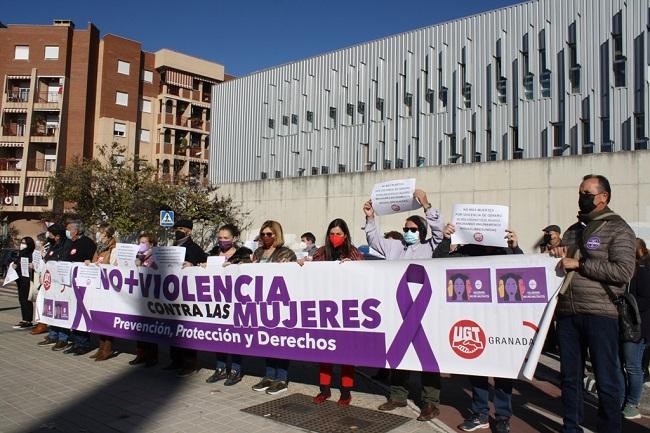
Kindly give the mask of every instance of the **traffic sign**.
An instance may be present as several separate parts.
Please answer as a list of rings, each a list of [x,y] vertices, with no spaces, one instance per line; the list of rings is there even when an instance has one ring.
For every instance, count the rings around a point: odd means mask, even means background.
[[[161,210],[160,213],[160,226],[163,227],[173,227],[174,223],[174,211],[167,211]]]

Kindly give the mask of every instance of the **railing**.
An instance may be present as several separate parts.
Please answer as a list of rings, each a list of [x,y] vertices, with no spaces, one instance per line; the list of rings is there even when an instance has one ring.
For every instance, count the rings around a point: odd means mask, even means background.
[[[183,115],[178,115],[174,116],[173,114],[165,113],[160,114],[158,119],[160,123],[184,127],[203,130],[204,131],[210,131],[210,122],[199,118],[182,116]]]
[[[44,136],[51,137],[55,136],[59,128],[58,126],[37,126],[32,129],[32,131],[31,135],[33,136],[42,137]]]
[[[17,171],[21,170],[21,164],[22,160],[21,159],[13,158],[0,158],[0,171]]]
[[[33,161],[33,165],[29,169],[35,171],[48,172],[56,172],[56,160],[50,159],[45,159],[41,158]]]
[[[22,124],[11,124],[9,125],[4,125],[2,128],[2,135],[5,136],[24,136],[25,134],[26,127]]]
[[[42,103],[59,103],[61,100],[62,95],[57,91],[42,91],[44,92],[39,92],[37,102]]]
[[[21,89],[19,90],[8,91],[7,96],[6,102],[28,102],[29,100],[29,89]]]

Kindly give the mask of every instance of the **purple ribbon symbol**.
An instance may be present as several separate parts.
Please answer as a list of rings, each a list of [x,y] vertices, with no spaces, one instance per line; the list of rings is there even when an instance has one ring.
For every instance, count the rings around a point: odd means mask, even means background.
[[[422,265],[410,264],[407,268],[399,283],[396,293],[396,298],[403,321],[386,354],[386,358],[390,367],[397,368],[405,355],[410,344],[412,344],[421,363],[423,371],[439,372],[439,366],[423,328],[421,322],[432,296],[432,288],[425,269]],[[408,283],[422,284],[421,290],[413,301]]]
[[[71,328],[75,329],[79,327],[82,316],[85,320],[87,329],[90,330],[91,328],[91,318],[83,302],[86,290],[86,287],[76,285],[76,278],[78,270],[78,267],[74,267],[72,273],[72,285],[73,289],[76,299],[76,309],[75,316],[72,323]]]

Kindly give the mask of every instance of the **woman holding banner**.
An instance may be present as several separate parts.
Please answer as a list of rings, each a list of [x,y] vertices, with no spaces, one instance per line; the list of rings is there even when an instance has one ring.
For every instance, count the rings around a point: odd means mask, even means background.
[[[139,235],[138,242],[139,246],[135,262],[136,266],[139,266],[153,269],[157,269],[153,254],[153,249],[157,244],[157,240],[154,234],[144,232]],[[136,357],[129,362],[129,365],[138,365],[144,363],[146,368],[150,368],[157,364],[158,360],[158,347],[156,343],[136,341]]]
[[[239,228],[232,224],[226,224],[219,228],[217,236],[217,243],[214,248],[210,251],[210,255],[220,256],[225,258],[224,266],[228,264],[250,263],[252,252],[249,248],[237,246],[240,234]],[[243,377],[241,367],[242,356],[237,354],[216,353],[217,360],[215,371],[206,381],[208,383],[213,383],[224,380],[224,386],[231,386],[240,382]],[[228,358],[230,358],[230,365],[228,365]]]
[[[33,327],[34,304],[28,298],[30,288],[30,284],[33,274],[29,267],[20,264],[26,261],[28,264],[32,262],[32,254],[35,248],[34,240],[30,237],[23,237],[20,244],[19,256],[12,265],[16,269],[18,276],[17,281],[18,294],[21,311],[22,319],[18,324],[13,326],[14,329],[24,329]]]
[[[102,223],[98,228],[96,233],[97,249],[94,255],[92,262],[97,265],[106,264],[115,264],[115,249],[117,242],[115,235],[115,228],[107,223]],[[113,337],[100,335],[99,338],[99,347],[97,351],[89,357],[97,361],[104,361],[117,355],[117,352],[113,351],[112,347]]]
[[[505,238],[507,242],[507,247],[500,247],[477,245],[471,244],[459,246],[450,254],[451,236],[455,231],[454,224],[447,224],[444,231],[445,238],[436,252],[436,257],[489,256],[493,255],[524,254],[518,245],[518,236],[514,231],[506,230]],[[472,431],[489,428],[489,378],[484,376],[469,376],[470,383],[472,388],[472,401],[471,414],[458,428],[463,431]],[[514,384],[514,379],[508,378],[494,378],[494,397],[493,401],[495,408],[495,433],[510,433],[510,419],[512,415],[512,391]]]
[[[284,240],[282,226],[276,221],[268,220],[262,224],[259,233],[259,241],[261,245],[253,254],[252,263],[273,263],[296,262],[297,258],[294,251],[284,246]],[[265,361],[266,370],[265,377],[251,388],[255,391],[264,392],[271,395],[274,395],[288,390],[288,374],[289,360],[270,358],[266,358]]]
[[[318,249],[313,256],[313,261],[338,261],[363,260],[363,255],[351,244],[349,228],[343,219],[337,218],[329,224],[325,238],[325,245]],[[332,364],[326,363],[321,363],[319,377],[320,393],[312,399],[315,404],[320,404],[331,397]],[[351,389],[354,384],[354,367],[349,365],[341,365],[341,394],[337,405],[344,406],[350,405],[351,400]]]
[[[366,202],[363,208],[366,218],[365,232],[369,246],[381,253],[387,260],[410,259],[431,259],[437,247],[443,239],[443,226],[439,211],[432,208],[424,191],[416,188],[414,195],[424,210],[426,219],[416,215],[410,216],[406,219],[403,229],[404,235],[403,241],[384,237],[375,220],[375,214],[371,201]],[[423,402],[420,414],[417,419],[421,421],[428,421],[438,416],[440,412],[438,407],[440,400],[441,379],[439,373],[427,372],[421,372],[422,391],[421,398]],[[382,411],[390,411],[407,405],[409,372],[404,370],[391,370],[390,386],[391,390],[389,400],[377,408]],[[427,240],[427,224],[431,229],[432,237]]]

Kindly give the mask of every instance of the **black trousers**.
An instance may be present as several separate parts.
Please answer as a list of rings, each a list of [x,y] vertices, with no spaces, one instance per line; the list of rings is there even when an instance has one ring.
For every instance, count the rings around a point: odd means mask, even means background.
[[[18,291],[18,296],[21,309],[22,320],[28,322],[32,322],[33,318],[33,304],[28,298],[30,287],[30,282],[29,278],[25,277],[19,277],[17,281]]]

